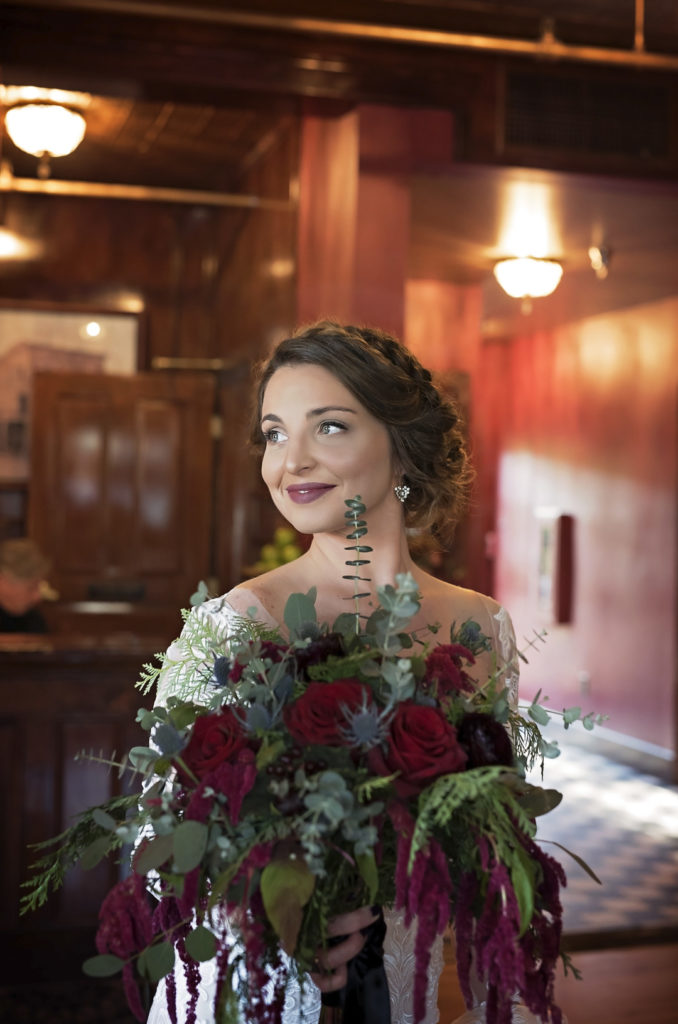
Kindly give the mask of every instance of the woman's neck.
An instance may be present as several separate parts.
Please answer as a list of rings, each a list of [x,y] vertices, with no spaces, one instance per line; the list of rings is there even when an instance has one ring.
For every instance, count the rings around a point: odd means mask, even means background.
[[[401,524],[369,533],[359,541],[350,541],[340,534],[316,534],[305,557],[307,569],[317,583],[319,595],[330,601],[334,599],[345,602],[354,595],[354,582],[343,578],[354,573],[362,578],[357,585],[361,592],[370,592],[372,602],[376,604],[376,591],[378,587],[395,583],[396,574],[407,572],[416,572],[416,567],[410,555],[404,530]],[[368,545],[372,550],[363,554],[350,551],[354,543]],[[354,559],[365,558],[368,564],[354,567],[346,564]]]

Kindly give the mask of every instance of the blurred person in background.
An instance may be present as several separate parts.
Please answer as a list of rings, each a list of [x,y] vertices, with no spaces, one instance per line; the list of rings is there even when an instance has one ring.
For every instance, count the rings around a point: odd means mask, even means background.
[[[0,543],[0,634],[14,633],[43,634],[48,631],[47,623],[39,607],[43,597],[44,578],[49,568],[49,561],[34,542],[27,538],[7,539]]]

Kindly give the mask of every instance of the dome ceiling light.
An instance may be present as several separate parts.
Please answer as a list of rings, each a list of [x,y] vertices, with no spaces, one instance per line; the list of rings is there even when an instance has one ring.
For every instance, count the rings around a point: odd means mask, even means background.
[[[509,296],[523,300],[524,308],[529,311],[532,299],[550,295],[556,288],[561,280],[563,269],[561,263],[555,260],[535,257],[515,257],[501,260],[496,263],[493,270],[495,278],[503,289]]]
[[[78,102],[81,94],[70,94],[55,90],[40,89],[32,87],[5,87],[1,98],[5,105],[5,126],[8,136],[19,149],[39,158],[38,177],[49,177],[49,161],[53,158],[65,156],[73,152],[83,140],[86,129],[86,120],[78,108],[87,104]],[[90,99],[83,94],[84,101]]]

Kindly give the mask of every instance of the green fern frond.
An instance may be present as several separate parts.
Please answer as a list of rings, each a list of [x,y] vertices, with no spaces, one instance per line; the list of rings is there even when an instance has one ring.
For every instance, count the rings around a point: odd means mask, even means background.
[[[28,891],[21,897],[20,914],[24,914],[40,907],[46,902],[50,894],[60,888],[69,869],[79,861],[83,854],[96,841],[105,837],[110,838],[110,850],[123,846],[123,840],[96,823],[93,817],[93,811],[102,809],[122,824],[128,811],[138,805],[138,794],[115,796],[99,808],[91,808],[81,813],[76,823],[55,837],[32,845],[32,849],[47,850],[59,844],[57,849],[45,854],[30,867],[35,874],[20,886]]]

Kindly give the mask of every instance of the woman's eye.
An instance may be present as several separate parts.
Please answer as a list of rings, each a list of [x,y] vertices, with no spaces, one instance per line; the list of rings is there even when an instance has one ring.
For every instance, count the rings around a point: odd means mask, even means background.
[[[336,421],[323,421],[319,426],[319,433],[330,435],[344,431],[346,428],[344,424]]]
[[[271,428],[262,432],[264,440],[267,444],[274,444],[278,443],[285,438],[284,433],[278,428]]]

